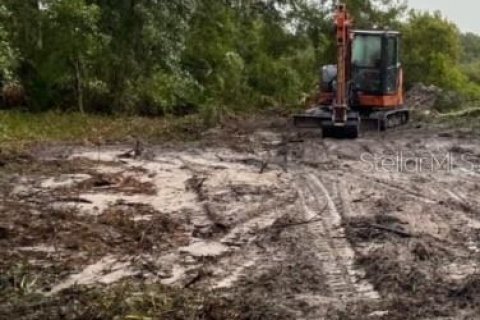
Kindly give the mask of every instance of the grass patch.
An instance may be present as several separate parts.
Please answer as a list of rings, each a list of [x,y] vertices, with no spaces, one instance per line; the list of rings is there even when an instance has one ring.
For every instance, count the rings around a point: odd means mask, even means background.
[[[75,320],[122,319],[135,320],[206,320],[220,320],[227,319],[231,320],[292,319],[292,315],[287,316],[277,312],[278,306],[267,303],[262,297],[252,297],[244,292],[226,296],[223,292],[173,288],[164,286],[160,284],[149,284],[132,280],[125,280],[109,286],[96,285],[88,286],[77,286],[64,290],[53,296],[48,296],[37,293],[30,289],[22,282],[15,287],[4,289],[0,288],[0,310],[11,319],[28,320],[34,319]]]
[[[85,115],[77,113],[66,113],[50,112],[37,114],[12,111],[0,111],[0,147],[4,150],[12,149],[17,150],[35,143],[50,142],[60,142],[94,144],[101,144],[111,142],[121,142],[134,138],[138,138],[153,142],[159,142],[177,140],[196,140],[205,128],[204,121],[198,116],[190,116],[179,118],[168,117],[160,118],[153,118],[118,116]]]
[[[8,299],[0,301],[0,306],[5,313],[4,314],[16,319],[52,319],[75,320],[120,319],[143,320],[152,319],[204,319],[205,313],[204,307],[210,305],[222,306],[222,300],[211,293],[206,292],[196,293],[188,290],[174,289],[158,285],[149,285],[137,283],[130,281],[123,281],[109,287],[95,286],[90,287],[80,286],[71,288],[51,297],[32,292],[25,292],[23,288],[19,288],[12,292],[8,292]],[[218,308],[219,320],[223,316],[227,316],[227,308]]]

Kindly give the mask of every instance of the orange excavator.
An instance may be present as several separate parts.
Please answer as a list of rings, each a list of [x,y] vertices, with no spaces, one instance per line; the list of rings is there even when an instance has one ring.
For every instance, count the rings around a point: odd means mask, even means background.
[[[357,138],[361,129],[365,123],[374,123],[379,130],[383,130],[405,124],[409,121],[409,110],[403,106],[404,102],[403,73],[400,58],[400,33],[396,31],[374,30],[352,30],[352,21],[344,4],[337,4],[335,16],[337,55],[337,64],[324,66],[322,70],[322,78],[319,91],[315,98],[314,105],[303,114],[294,116],[294,122],[297,127],[306,128],[321,128],[324,137]]]

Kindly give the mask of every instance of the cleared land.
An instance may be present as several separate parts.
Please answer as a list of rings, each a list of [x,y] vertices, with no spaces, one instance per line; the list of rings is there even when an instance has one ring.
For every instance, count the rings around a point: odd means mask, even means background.
[[[95,319],[113,317],[184,319],[475,319],[479,311],[480,283],[478,268],[480,257],[480,204],[477,197],[480,181],[480,144],[473,133],[463,130],[406,127],[385,135],[372,132],[355,141],[323,140],[314,132],[296,132],[286,126],[255,123],[247,126],[206,132],[200,142],[177,145],[146,146],[141,144],[97,147],[40,147],[24,156],[6,156],[1,159],[0,250],[0,317],[29,319],[40,318]]]

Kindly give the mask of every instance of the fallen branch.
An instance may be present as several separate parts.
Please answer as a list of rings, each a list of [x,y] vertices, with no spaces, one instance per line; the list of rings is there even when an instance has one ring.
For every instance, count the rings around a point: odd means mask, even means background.
[[[260,167],[260,172],[258,173],[263,173],[268,166],[270,162],[262,160],[253,157],[241,158],[227,158],[223,157],[218,154],[215,154],[216,158],[222,162],[239,163],[241,163],[247,165]]]
[[[374,193],[371,193],[362,198],[353,199],[352,202],[355,203],[363,202],[369,199],[375,195]]]
[[[256,158],[240,158],[242,159],[238,159],[231,161],[234,162],[238,162],[247,165],[260,166],[265,162]]]
[[[293,223],[278,225],[274,225],[271,227],[278,228],[285,228],[299,226],[311,224],[323,221],[323,218],[319,218],[317,219],[313,219],[306,221],[299,222],[297,223]]]
[[[197,271],[195,275],[186,283],[185,282],[184,288],[188,288],[190,287],[201,280],[203,278],[207,276],[209,276],[213,273],[203,270],[205,269],[199,269],[201,270]]]
[[[412,233],[398,229],[384,226],[376,224],[370,224],[369,226],[375,229],[376,229],[393,233],[405,238],[410,238],[414,236]]]
[[[93,202],[89,200],[83,198],[75,197],[68,197],[64,198],[58,198],[53,201],[60,202],[68,202],[83,203],[92,204]]]

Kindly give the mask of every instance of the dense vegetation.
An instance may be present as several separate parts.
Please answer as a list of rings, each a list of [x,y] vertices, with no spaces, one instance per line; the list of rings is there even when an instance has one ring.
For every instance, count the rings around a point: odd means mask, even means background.
[[[61,110],[77,110],[83,112],[121,113],[155,115],[168,113],[181,114],[200,111],[210,119],[214,119],[223,112],[245,110],[273,106],[287,106],[297,104],[314,90],[320,65],[334,62],[332,39],[331,3],[326,1],[290,0],[185,0],[178,1],[114,0],[1,0],[0,5],[0,82],[21,84],[26,90],[28,111]],[[439,13],[408,12],[407,4],[397,0],[348,0],[348,5],[355,18],[356,26],[400,29],[404,35],[404,59],[408,83],[419,81],[458,91],[469,96],[480,95],[480,37],[473,34],[461,35],[457,27],[443,18]]]

